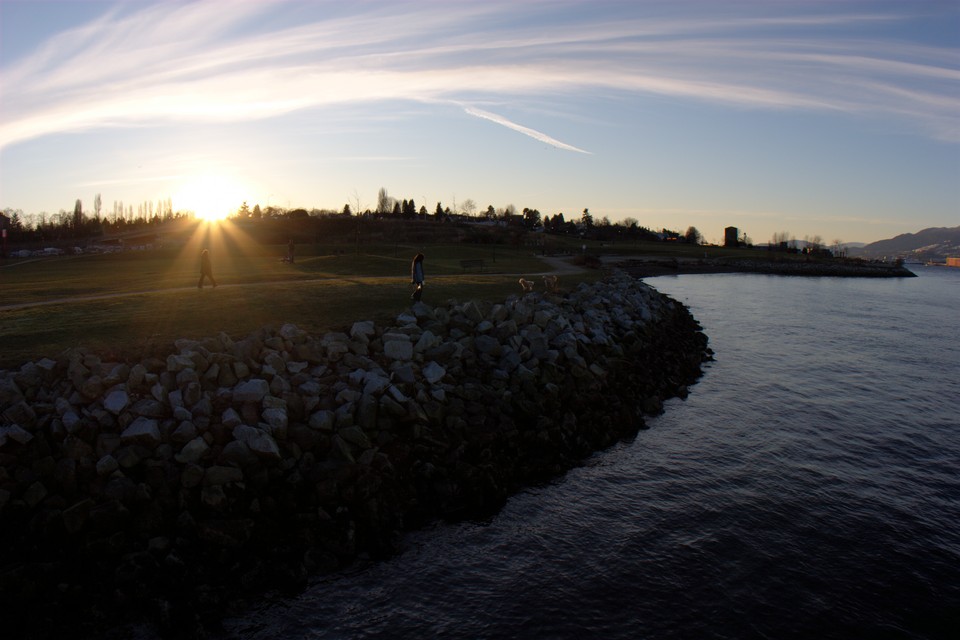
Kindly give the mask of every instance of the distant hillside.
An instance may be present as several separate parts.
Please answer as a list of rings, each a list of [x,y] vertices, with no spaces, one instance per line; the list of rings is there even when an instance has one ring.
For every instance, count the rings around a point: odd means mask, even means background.
[[[902,258],[908,261],[942,261],[949,256],[960,256],[960,226],[951,228],[928,228],[915,233],[902,234],[890,239],[869,243],[858,249],[850,249],[850,255],[872,258]]]

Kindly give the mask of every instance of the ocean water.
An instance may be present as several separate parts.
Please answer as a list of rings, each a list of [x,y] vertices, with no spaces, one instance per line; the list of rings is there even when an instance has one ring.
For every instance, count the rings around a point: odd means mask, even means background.
[[[890,280],[799,278],[739,274],[693,275],[649,279],[653,286],[689,306],[709,337],[716,357],[686,400],[670,400],[664,415],[648,421],[651,429],[596,455],[554,482],[519,493],[490,521],[439,525],[407,535],[401,554],[383,563],[360,562],[339,575],[316,579],[302,595],[265,600],[252,610],[225,622],[223,638],[960,638],[960,269],[915,267],[919,278]]]

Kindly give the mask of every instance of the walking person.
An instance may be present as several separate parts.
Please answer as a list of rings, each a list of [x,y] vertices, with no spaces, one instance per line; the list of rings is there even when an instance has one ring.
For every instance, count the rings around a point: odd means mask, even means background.
[[[412,284],[414,284],[416,288],[410,298],[418,303],[421,300],[424,278],[423,262],[424,258],[423,254],[418,252],[416,256],[413,259],[411,266],[411,270]]]
[[[209,278],[215,288],[217,287],[217,283],[213,276],[211,262],[208,250],[204,248],[201,254],[201,259],[200,278],[198,284],[199,289],[203,289],[204,279]]]

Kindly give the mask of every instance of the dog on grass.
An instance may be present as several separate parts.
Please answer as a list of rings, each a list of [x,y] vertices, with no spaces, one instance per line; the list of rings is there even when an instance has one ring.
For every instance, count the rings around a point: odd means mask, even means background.
[[[534,285],[534,281],[527,280],[521,277],[519,280],[519,283],[522,288],[524,293],[532,292]]]
[[[558,288],[558,277],[555,275],[544,275],[543,279],[545,287],[549,292],[553,293],[557,292]]]

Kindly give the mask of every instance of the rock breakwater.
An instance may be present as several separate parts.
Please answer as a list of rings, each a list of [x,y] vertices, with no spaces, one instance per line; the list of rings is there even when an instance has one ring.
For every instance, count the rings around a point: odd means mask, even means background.
[[[75,637],[145,621],[168,636],[198,636],[228,608],[273,588],[301,588],[310,574],[336,570],[363,552],[378,558],[393,552],[401,532],[434,519],[489,515],[520,487],[550,478],[642,427],[644,415],[660,413],[664,398],[684,395],[709,355],[706,338],[686,308],[626,275],[620,274],[562,295],[536,294],[510,298],[501,304],[451,301],[435,308],[419,302],[388,326],[360,320],[344,331],[315,336],[288,324],[235,340],[224,334],[200,340],[179,340],[169,355],[134,363],[105,362],[81,349],[0,372],[0,593],[5,628],[39,638],[68,628]]]

